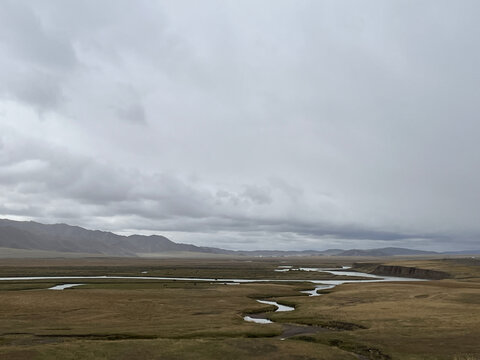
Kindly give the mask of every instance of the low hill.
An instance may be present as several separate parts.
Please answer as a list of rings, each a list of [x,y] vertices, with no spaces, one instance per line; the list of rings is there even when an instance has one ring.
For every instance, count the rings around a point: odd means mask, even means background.
[[[4,257],[8,254],[24,254],[28,251],[39,254],[49,253],[54,254],[89,254],[99,256],[154,256],[159,257],[186,254],[190,257],[197,255],[201,257],[210,255],[257,256],[268,257],[291,256],[339,256],[346,257],[350,256],[371,257],[380,256],[384,257],[393,256],[431,255],[440,254],[435,252],[392,247],[373,249],[354,249],[346,250],[340,249],[289,251],[273,250],[235,251],[211,247],[203,247],[190,244],[176,243],[164,236],[158,235],[145,236],[141,235],[124,236],[105,231],[89,230],[81,227],[64,224],[43,224],[31,221],[26,222],[0,219],[0,257]]]
[[[63,224],[48,225],[35,222],[25,222],[0,219],[0,247],[18,249],[52,251],[59,252],[100,254],[108,256],[135,256],[139,253],[186,252],[211,253],[221,254],[227,252],[225,250],[206,247],[200,247],[193,245],[176,243],[161,235],[144,236],[140,235],[123,236],[109,232],[89,230],[80,227]]]

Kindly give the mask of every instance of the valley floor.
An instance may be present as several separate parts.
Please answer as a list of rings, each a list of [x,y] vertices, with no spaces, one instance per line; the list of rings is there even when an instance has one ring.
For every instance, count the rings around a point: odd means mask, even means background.
[[[314,288],[309,282],[291,282],[249,283],[233,286],[213,282],[154,280],[93,279],[81,281],[84,285],[60,291],[47,290],[63,282],[50,280],[24,281],[0,281],[0,359],[312,359],[431,359],[472,360],[480,357],[480,263],[474,259],[401,260],[384,259],[383,263],[444,271],[451,274],[450,279],[419,282],[366,283],[346,284],[324,291],[323,295],[311,297],[298,292]],[[230,278],[250,278],[294,279],[333,278],[330,274],[301,271],[275,272],[278,266],[333,267],[352,264],[341,259],[307,258],[187,260],[173,259],[100,259],[0,260],[0,277],[23,276],[96,276],[101,275]],[[266,315],[275,323],[264,325],[243,321],[243,315],[274,310],[274,306],[257,303],[255,299],[269,299],[295,307],[295,312],[271,312]],[[295,331],[285,340],[280,340],[283,332],[304,325],[319,328],[319,332]]]

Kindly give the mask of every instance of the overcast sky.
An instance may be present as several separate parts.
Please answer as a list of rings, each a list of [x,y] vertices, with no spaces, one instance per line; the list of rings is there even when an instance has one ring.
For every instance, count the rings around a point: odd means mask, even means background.
[[[234,249],[296,249],[365,248],[396,246],[433,250],[480,249],[480,3],[476,0],[321,1],[242,0],[238,1],[132,1],[0,0],[0,217],[49,223],[61,222],[120,233],[164,234],[175,241]]]

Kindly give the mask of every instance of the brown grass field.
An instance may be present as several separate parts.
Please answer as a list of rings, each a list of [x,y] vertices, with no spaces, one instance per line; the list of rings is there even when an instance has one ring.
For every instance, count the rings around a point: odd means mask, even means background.
[[[436,359],[467,360],[480,359],[480,265],[477,259],[376,259],[382,263],[445,271],[451,274],[450,279],[419,282],[346,284],[327,291],[320,297],[310,297],[300,294],[299,290],[312,288],[311,283],[254,283],[235,286],[195,281],[121,280],[108,279],[55,281],[51,280],[0,282],[0,359],[299,359]],[[301,278],[305,279],[329,277],[318,273],[294,272],[280,273],[272,271],[281,264],[323,267],[352,264],[352,259],[317,258],[264,259],[114,259],[0,259],[0,276],[83,275],[138,275],[147,270],[147,276],[180,276],[191,277],[273,279]],[[263,325],[245,322],[242,317],[248,313],[271,311],[273,307],[255,302],[261,298],[270,298],[282,303],[295,306],[295,311],[283,313],[267,313],[275,324]],[[280,340],[286,323],[318,326],[321,331],[314,334],[301,334]],[[86,285],[61,291],[45,290],[53,285],[72,282]],[[373,259],[353,259],[369,262]]]

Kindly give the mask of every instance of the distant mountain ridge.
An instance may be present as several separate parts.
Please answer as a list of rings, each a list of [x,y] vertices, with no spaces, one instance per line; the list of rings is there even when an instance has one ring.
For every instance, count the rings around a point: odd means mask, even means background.
[[[234,251],[211,247],[203,247],[190,244],[176,243],[161,235],[152,235],[148,236],[140,235],[123,236],[108,232],[96,230],[88,230],[81,227],[64,224],[43,224],[31,221],[26,222],[0,219],[0,248],[28,250],[37,250],[68,253],[83,253],[110,256],[139,256],[140,254],[183,253],[214,254],[244,256],[309,256],[313,255],[334,256],[384,256],[407,255],[419,255],[440,254],[432,251],[425,251],[391,247],[365,250],[359,249],[344,250],[340,249],[331,249],[320,251],[311,250],[297,251],[264,250],[244,251]],[[471,251],[472,254],[480,252]]]
[[[346,256],[387,256],[410,255],[420,255],[437,254],[437,252],[429,251],[415,250],[403,248],[389,247],[385,248],[373,249],[365,250],[357,249],[345,250],[335,255]]]
[[[98,254],[110,256],[135,256],[139,253],[151,253],[180,251],[221,254],[225,252],[221,249],[203,247],[187,244],[178,244],[161,235],[154,235],[148,236],[138,235],[124,236],[97,230],[88,230],[80,227],[63,224],[56,224],[48,225],[30,221],[25,222],[0,219],[0,247],[19,249],[44,250],[63,252],[75,252]]]

